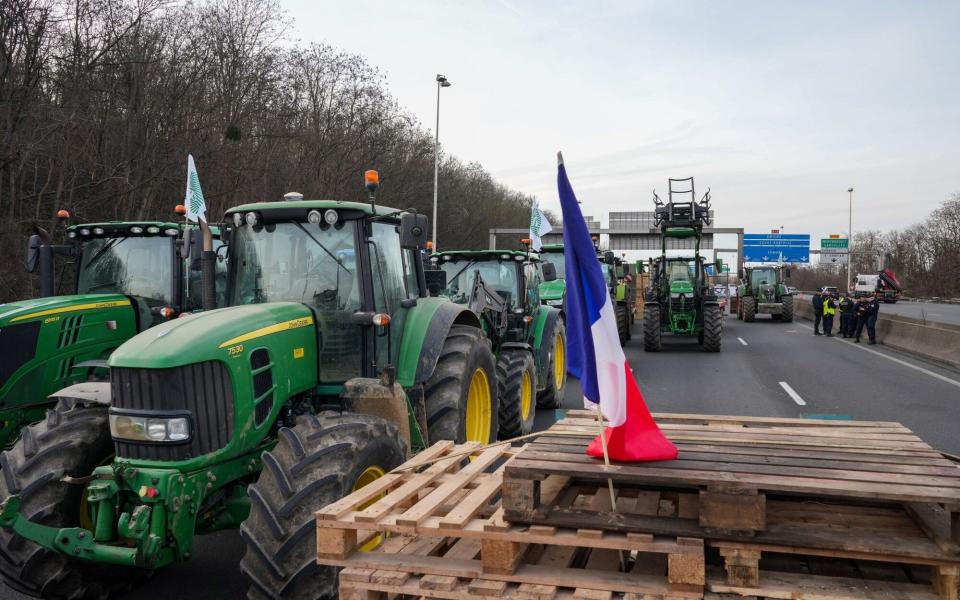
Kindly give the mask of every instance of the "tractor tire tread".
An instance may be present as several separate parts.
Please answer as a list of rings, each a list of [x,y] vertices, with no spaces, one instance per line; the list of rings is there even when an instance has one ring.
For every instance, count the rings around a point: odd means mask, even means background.
[[[378,417],[363,414],[330,412],[313,419],[300,415],[293,427],[287,428],[293,435],[282,433],[276,446],[263,454],[264,469],[248,491],[251,501],[250,515],[240,527],[240,536],[247,548],[239,568],[249,582],[248,598],[299,600],[335,597],[337,589],[337,568],[316,565],[315,510],[352,492],[357,479],[366,467],[374,464],[388,472],[403,462],[406,452],[396,426]],[[339,448],[332,453],[328,448]]]
[[[532,432],[535,413],[533,403],[536,387],[536,370],[532,354],[525,350],[509,350],[501,352],[496,365],[499,408],[499,439],[505,440]],[[531,402],[530,413],[527,419],[523,419],[521,406],[522,390],[522,376],[525,371],[530,373],[531,381]]]
[[[546,344],[548,339],[554,341],[558,335],[564,340],[564,348],[566,348],[566,338],[565,323],[562,318],[558,318],[555,322],[553,330],[549,332],[549,337],[544,333],[542,338],[540,352],[544,353],[549,352],[549,358],[544,358],[543,363],[545,367],[543,372],[544,382],[544,388],[536,393],[536,404],[537,408],[555,409],[561,407],[567,378],[566,365],[564,365],[564,372],[561,387],[557,388],[554,374],[556,355],[552,344]]]
[[[661,351],[662,345],[660,306],[654,303],[649,303],[644,305],[644,321],[643,325],[644,333],[644,350],[648,352],[657,352]]]
[[[751,296],[746,296],[741,299],[742,304],[743,318],[743,322],[754,322],[756,314],[756,298]]]
[[[792,322],[794,319],[794,300],[792,296],[784,296],[782,299],[782,321],[787,322]]]
[[[719,306],[713,305],[704,306],[703,323],[703,340],[702,349],[706,352],[719,352],[721,349],[723,320],[723,316]]]
[[[79,523],[78,511],[83,488],[61,481],[64,474],[75,477],[88,475],[115,452],[109,430],[107,407],[98,404],[88,405],[74,398],[61,398],[48,410],[46,418],[25,428],[19,440],[0,456],[3,476],[0,480],[0,499],[17,493],[21,500],[21,515],[36,523],[54,527],[76,527]],[[8,586],[29,595],[52,599],[103,598],[128,590],[149,572],[145,570],[72,560],[58,552],[49,550],[18,536],[10,530],[2,529],[0,533],[0,572]]]

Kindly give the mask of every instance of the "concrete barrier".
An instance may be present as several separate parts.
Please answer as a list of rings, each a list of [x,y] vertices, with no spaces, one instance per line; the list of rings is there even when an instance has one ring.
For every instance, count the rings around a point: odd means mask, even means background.
[[[884,316],[882,304],[876,327],[877,342],[887,346],[960,369],[960,326],[938,323],[934,325],[919,320],[897,315]],[[813,320],[813,310],[808,298],[794,297],[795,316],[811,321]],[[835,319],[835,325],[839,324],[839,314]],[[860,340],[866,335],[865,330]]]

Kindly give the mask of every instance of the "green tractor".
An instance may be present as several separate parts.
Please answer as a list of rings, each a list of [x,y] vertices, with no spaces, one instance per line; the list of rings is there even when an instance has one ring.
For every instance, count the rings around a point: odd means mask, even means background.
[[[662,347],[662,333],[667,332],[682,336],[696,336],[703,351],[720,352],[723,316],[718,300],[707,278],[705,262],[700,252],[703,225],[711,222],[709,189],[700,202],[696,200],[693,178],[679,180],[669,179],[670,197],[664,204],[654,192],[656,226],[661,230],[661,256],[654,261],[649,288],[644,293],[644,351],[659,352]],[[695,252],[693,257],[667,257],[667,239],[694,239]],[[688,200],[675,200],[674,196],[690,194]]]
[[[788,293],[784,279],[790,276],[790,267],[768,266],[746,267],[741,270],[740,275],[741,282],[738,286],[738,298],[737,313],[738,319],[748,322],[753,322],[757,314],[769,314],[773,320],[792,322],[794,315],[793,296]]]
[[[632,337],[632,327],[635,321],[634,310],[636,299],[636,289],[633,283],[633,278],[630,274],[630,265],[610,251],[597,254],[604,276],[607,281],[608,287],[614,307],[620,343],[623,347]]]
[[[228,250],[227,307],[162,324],[131,339],[110,355],[112,404],[66,397],[0,458],[4,477],[0,478],[0,573],[15,589],[46,598],[103,597],[134,585],[158,568],[190,559],[196,535],[239,526],[246,551],[240,566],[253,598],[318,598],[336,594],[336,571],[316,564],[315,510],[382,477],[415,451],[437,440],[490,442],[496,439],[498,414],[494,357],[475,313],[446,299],[428,297],[420,249],[426,244],[426,217],[375,205],[376,176],[367,174],[371,203],[301,200],[254,203],[230,209],[225,215]]]
[[[555,280],[556,272],[552,263],[541,263],[537,254],[520,251],[485,250],[443,252],[433,256],[438,265],[447,275],[447,286],[443,293],[457,303],[465,304],[480,316],[497,358],[500,439],[507,439],[532,432],[535,414],[534,406],[554,408],[560,405],[566,380],[566,342],[564,325],[559,308],[543,305],[539,294],[542,286]]]
[[[66,229],[67,244],[54,244],[49,234],[40,230],[29,239],[27,269],[32,273],[39,267],[41,297],[0,305],[0,435],[0,446],[10,446],[25,425],[38,422],[56,401],[48,396],[69,386],[106,375],[106,360],[112,351],[139,332],[187,312],[203,308],[200,263],[202,243],[199,228],[181,223],[155,221],[92,223],[71,226]],[[55,295],[57,255],[75,263],[75,295]],[[225,277],[225,264],[217,266]]]
[[[561,310],[561,318],[565,318],[566,298],[564,244],[544,244],[538,254],[542,262],[552,264],[556,273],[556,279],[549,281],[544,281],[540,286],[539,292],[541,301],[548,306],[554,307]]]

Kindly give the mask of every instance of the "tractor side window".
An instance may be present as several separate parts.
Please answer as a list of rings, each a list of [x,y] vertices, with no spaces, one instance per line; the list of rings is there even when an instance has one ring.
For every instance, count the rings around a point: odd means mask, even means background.
[[[392,334],[390,340],[392,344],[391,355],[395,362],[402,335],[406,309],[401,308],[401,302],[407,298],[405,269],[399,237],[394,224],[374,222],[372,226],[371,242],[369,246],[371,257],[372,288],[374,293],[375,311],[390,314]],[[384,366],[388,363],[387,348],[387,336],[377,338],[376,358],[378,367]]]
[[[417,250],[408,248],[403,250],[402,254],[403,262],[404,278],[406,285],[406,298],[415,298],[419,296],[419,287],[417,273],[415,265],[415,261],[419,259],[419,251]]]
[[[536,264],[531,263],[524,265],[525,284],[526,284],[527,305],[530,307],[535,307],[540,304],[539,297],[539,286],[542,281],[540,268]]]

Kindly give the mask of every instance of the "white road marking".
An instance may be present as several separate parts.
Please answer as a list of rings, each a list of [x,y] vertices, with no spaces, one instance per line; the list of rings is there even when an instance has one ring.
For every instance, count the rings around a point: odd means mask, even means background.
[[[739,337],[737,338],[742,345],[746,346],[750,345],[741,337]]]
[[[806,402],[802,398],[791,386],[784,381],[779,382],[779,384],[786,392],[797,404],[801,406],[805,406]]]
[[[795,330],[786,330],[785,333],[797,333],[797,330],[793,329]]]
[[[864,346],[847,342],[847,346],[860,350],[865,351],[884,358],[901,365],[910,368],[944,382],[960,388],[960,381],[955,380],[919,366]],[[812,330],[812,327],[805,325],[800,325]],[[838,341],[842,341],[842,338],[834,338]]]

